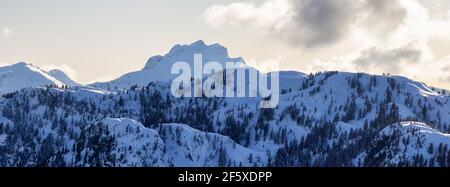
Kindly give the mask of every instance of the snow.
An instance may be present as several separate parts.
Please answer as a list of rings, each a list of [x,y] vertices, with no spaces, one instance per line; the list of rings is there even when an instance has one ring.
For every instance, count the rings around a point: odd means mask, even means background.
[[[19,62],[19,63],[7,66],[0,67],[0,94],[16,91],[20,90],[20,89],[33,87],[33,88],[45,86],[50,85],[56,85],[60,86],[65,85],[74,86],[81,85],[72,80],[63,72],[59,70],[54,70],[47,72],[31,64],[28,64],[24,62]]]
[[[8,66],[0,67],[0,93],[6,93],[19,90],[24,88],[33,87],[43,86],[53,84],[60,86],[64,84],[51,76],[46,72],[32,65],[22,62],[12,65]]]
[[[4,145],[7,138],[7,135],[6,134],[2,134],[1,136],[0,134],[0,146]]]
[[[442,133],[421,122],[407,121],[408,122],[403,122],[386,127],[382,132],[381,130],[381,134],[390,134],[396,129],[395,126],[400,127],[401,131],[402,131],[404,136],[407,134],[411,134],[413,133],[412,129],[416,133],[418,133],[425,136],[426,140],[431,143],[432,142],[434,142],[436,146],[437,145],[441,142],[446,142],[444,143],[450,144],[450,134],[448,134]]]
[[[244,166],[253,166],[246,160],[252,155],[255,159],[266,160],[265,152],[255,151],[244,147],[234,142],[228,137],[214,133],[208,133],[200,131],[184,124],[170,123],[172,124],[163,124],[161,128],[162,128],[166,135],[164,139],[168,152],[167,156],[172,160],[176,166],[184,167],[201,166],[218,166],[218,153],[220,146],[225,146],[222,148],[226,151],[229,158],[237,166],[241,164]]]
[[[97,94],[105,95],[109,94],[113,94],[114,92],[109,91],[96,88],[88,87],[80,87],[81,92],[82,91],[89,92]]]
[[[56,79],[65,84],[66,85],[71,86],[69,87],[76,86],[80,86],[82,85],[78,83],[73,80],[62,71],[57,69],[55,69],[48,72],[48,74],[52,76]]]
[[[349,132],[352,130],[356,130],[362,128],[362,125],[354,124],[347,123],[343,122],[337,122],[336,126],[338,126],[336,127],[342,131]]]
[[[157,157],[156,165],[168,166],[169,162],[179,167],[206,166],[216,166],[218,163],[218,153],[220,146],[225,146],[224,148],[232,161],[237,165],[241,163],[245,166],[251,166],[247,160],[252,154],[253,159],[265,160],[265,152],[259,152],[248,149],[234,142],[228,137],[214,133],[208,133],[200,131],[184,124],[171,123],[167,124],[162,124],[159,132],[153,129],[146,128],[138,121],[126,118],[105,118],[102,123],[107,126],[110,132],[118,138],[118,146],[117,150],[126,149],[132,153],[127,155],[126,161],[128,165],[138,165],[145,162],[137,152],[142,150],[143,146],[149,148],[149,145],[154,145],[154,149],[148,152],[153,159]]]
[[[423,123],[411,121],[405,121],[388,126],[380,132],[379,137],[397,135],[399,140],[402,140],[397,149],[393,149],[390,151],[398,151],[388,162],[392,164],[397,164],[404,158],[412,159],[415,155],[422,155],[428,158],[430,154],[429,150],[427,150],[430,145],[433,145],[435,149],[440,144],[446,145],[450,145],[450,135],[438,131]],[[417,143],[420,142],[420,144]]]
[[[108,127],[110,133],[114,134],[117,139],[117,144],[116,151],[120,153],[120,150],[127,150],[131,152],[131,154],[126,154],[126,158],[125,158],[127,165],[131,165],[142,166],[142,164],[147,162],[138,153],[150,156],[157,160],[156,164],[163,164],[162,160],[164,156],[162,152],[164,146],[163,142],[159,136],[157,131],[150,129],[146,128],[140,123],[134,120],[126,118],[106,118],[101,122]],[[116,157],[120,157],[119,153]],[[144,149],[146,147],[149,149]]]

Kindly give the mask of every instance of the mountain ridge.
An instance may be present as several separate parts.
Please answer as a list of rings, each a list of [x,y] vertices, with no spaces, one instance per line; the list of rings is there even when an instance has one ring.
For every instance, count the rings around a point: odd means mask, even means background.
[[[171,95],[170,82],[143,80],[139,86],[132,82],[122,82],[123,89],[117,91],[113,88],[106,90],[90,87],[28,87],[13,93],[4,94],[0,101],[0,166],[64,166],[105,167],[147,166],[168,167],[174,166],[221,167],[259,166],[286,167],[450,167],[450,94],[447,90],[430,87],[423,83],[399,76],[329,71],[306,75],[296,71],[280,71],[280,99],[276,108],[260,108],[258,103],[265,98],[222,98],[218,97],[176,98]],[[180,44],[174,51],[183,49]],[[194,45],[202,46],[201,42]]]
[[[24,88],[33,87],[38,87],[51,85],[64,86],[62,85],[74,86],[81,85],[70,79],[65,73],[60,70],[53,70],[48,72],[30,63],[22,62],[18,62],[18,63],[1,67],[0,68],[0,93],[6,93],[16,91]]]

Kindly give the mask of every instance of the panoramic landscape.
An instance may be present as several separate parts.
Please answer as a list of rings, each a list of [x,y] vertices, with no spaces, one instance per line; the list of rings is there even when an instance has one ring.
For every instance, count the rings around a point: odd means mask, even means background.
[[[448,9],[437,11],[436,7],[450,7],[447,2],[438,0],[439,6],[427,1],[403,0],[387,1],[356,1],[307,0],[223,1],[197,4],[204,9],[195,16],[182,18],[183,14],[190,15],[197,9],[189,6],[177,16],[166,17],[166,24],[158,21],[145,23],[141,19],[156,19],[146,15],[139,5],[127,6],[117,3],[103,10],[111,16],[118,9],[123,10],[126,18],[105,19],[101,13],[94,12],[102,3],[94,3],[92,10],[85,7],[86,2],[72,3],[68,6],[54,2],[59,9],[46,15],[47,6],[39,5],[33,10],[38,16],[19,14],[30,9],[22,2],[10,2],[12,9],[6,10],[7,2],[0,2],[0,38],[0,167],[450,167],[450,65],[448,47],[450,43]],[[152,2],[152,9],[165,8],[169,4]],[[79,17],[71,17],[70,12],[80,10]],[[4,17],[2,12],[11,13],[10,21]],[[202,26],[194,30],[188,23]],[[131,27],[129,31],[120,26]],[[168,25],[179,24],[176,28]]]
[[[450,91],[431,87],[423,83],[399,76],[377,75],[331,71],[308,74],[292,71],[279,71],[280,91],[279,102],[277,108],[260,108],[258,104],[263,98],[194,97],[178,98],[171,95],[170,80],[162,76],[151,76],[160,72],[169,72],[162,65],[173,63],[172,59],[201,53],[206,55],[211,54],[210,59],[218,62],[222,59],[229,59],[226,48],[217,44],[207,46],[202,40],[188,45],[177,45],[168,54],[158,57],[158,62],[149,60],[142,70],[128,73],[115,80],[84,85],[76,83],[61,71],[54,70],[47,72],[35,66],[23,62],[0,68],[2,97],[0,105],[2,113],[0,127],[0,165],[5,166],[248,166],[450,166],[450,135],[446,134],[450,131]]]

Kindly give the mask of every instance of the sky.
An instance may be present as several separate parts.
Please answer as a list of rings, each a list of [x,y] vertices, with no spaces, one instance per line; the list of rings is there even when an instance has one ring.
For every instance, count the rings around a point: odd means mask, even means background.
[[[13,64],[22,61],[33,64],[47,70],[55,68],[61,69],[78,82],[89,83],[114,79],[128,72],[142,69],[149,57],[156,55],[165,55],[175,44],[188,44],[200,39],[204,40],[207,44],[219,43],[227,47],[231,57],[243,57],[248,64],[256,66],[266,63],[278,63],[281,69],[301,71],[306,73],[329,70],[364,72],[375,74],[387,73],[404,76],[436,86],[450,89],[450,1],[446,0],[240,0],[79,0],[75,1],[61,0],[0,0],[0,65]]]

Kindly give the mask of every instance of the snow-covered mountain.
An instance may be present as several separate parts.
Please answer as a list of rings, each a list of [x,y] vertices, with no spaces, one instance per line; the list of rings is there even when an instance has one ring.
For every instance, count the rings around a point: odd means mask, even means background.
[[[65,73],[60,70],[53,70],[48,72],[30,64],[24,62],[20,62],[15,64],[7,66],[0,67],[0,94],[16,91],[24,88],[48,86],[49,85],[55,85],[60,86],[64,85],[73,86],[79,86],[79,84],[69,78]]]
[[[131,82],[122,81],[123,77],[111,82],[123,88],[106,90],[89,87],[56,88],[52,87],[27,88],[13,93],[4,94],[0,100],[0,166],[283,166],[376,166],[417,166],[450,167],[450,96],[447,90],[434,88],[404,77],[396,76],[338,72],[332,71],[307,75],[297,72],[280,72],[280,101],[277,107],[272,109],[259,108],[258,102],[263,98],[176,98],[171,95],[169,82],[146,78],[141,83],[134,81],[138,77],[136,72],[129,74]],[[151,60],[153,65],[147,66],[141,72],[158,67],[158,60]],[[189,46],[202,45],[198,42]],[[138,74],[148,78],[148,74]]]
[[[0,67],[0,93],[5,93],[14,91],[29,87],[36,87],[48,85],[52,85],[52,84],[61,86],[63,83],[50,75],[46,71],[39,69],[41,68],[36,67],[31,64],[23,63],[25,62],[21,62],[16,64],[8,66]]]
[[[248,163],[244,160],[253,154],[255,160],[265,156],[264,154],[248,149],[236,144],[228,137],[219,134],[203,132],[192,128],[184,124],[160,124],[156,130],[144,127],[140,122],[126,118],[107,118],[97,125],[104,125],[112,135],[113,133],[117,140],[115,150],[115,158],[121,158],[116,165],[129,166],[131,165],[136,166],[153,165],[158,166],[182,166],[186,167],[195,166],[219,166],[220,152],[227,153],[231,153],[230,159],[238,163]],[[121,156],[122,150],[126,150],[130,153],[125,156]],[[209,141],[214,139],[216,141]]]
[[[78,83],[73,80],[61,70],[57,69],[53,69],[53,70],[48,71],[49,76],[50,75],[59,81],[66,85],[71,87],[74,86],[80,86],[82,85]]]
[[[379,150],[375,148],[364,152],[361,154],[361,158],[367,159],[368,158],[373,157],[377,158],[386,155],[385,159],[371,161],[370,164],[373,165],[393,166],[408,162],[408,160],[412,161],[412,165],[420,166],[443,165],[449,166],[448,146],[450,143],[450,134],[445,134],[423,123],[408,121],[391,125],[383,129],[374,140],[374,145],[385,145],[387,148]],[[436,159],[430,159],[436,155],[438,155]]]
[[[171,74],[172,65],[177,62],[185,62],[189,64],[192,69],[194,69],[194,54],[202,54],[202,63],[213,61],[218,62],[225,68],[226,66],[226,62],[240,62],[245,63],[243,59],[239,57],[237,58],[230,58],[228,55],[228,51],[226,48],[219,44],[206,45],[202,39],[189,45],[175,45],[166,55],[162,56],[159,55],[151,57],[147,62],[142,70],[137,71],[126,74],[117,79],[108,82],[100,83],[95,83],[90,86],[106,89],[127,89],[133,85],[144,86],[152,82],[158,81],[163,82],[168,82],[178,76]]]

